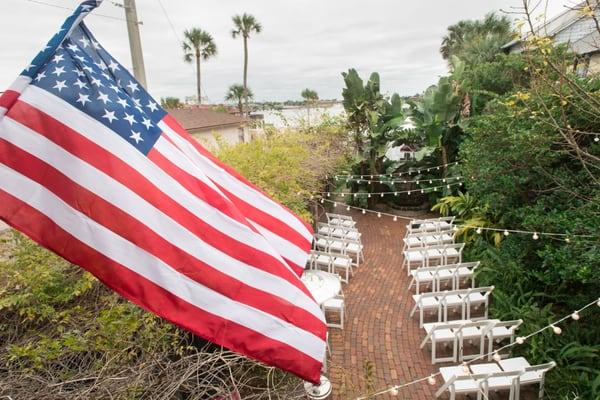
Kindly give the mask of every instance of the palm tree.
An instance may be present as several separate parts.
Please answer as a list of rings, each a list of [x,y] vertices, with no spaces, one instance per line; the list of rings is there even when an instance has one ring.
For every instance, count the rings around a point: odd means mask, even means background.
[[[247,40],[252,32],[259,33],[262,31],[262,27],[255,17],[249,14],[246,13],[232,17],[234,28],[231,32],[233,38],[236,38],[242,35],[244,47],[244,59],[243,82],[243,86],[245,93],[244,100],[246,111],[248,113],[248,100],[249,96],[247,82],[248,52]]]
[[[217,48],[212,36],[207,32],[198,28],[192,28],[192,29],[184,31],[184,41],[182,45],[184,52],[184,61],[190,63],[191,63],[194,58],[196,62],[197,86],[197,90],[198,104],[201,104],[201,68],[200,64],[201,60],[207,60],[211,57],[217,55]]]
[[[471,63],[475,63],[488,61],[501,51],[500,47],[511,39],[513,33],[510,19],[505,16],[500,17],[493,13],[488,13],[483,20],[464,20],[452,25],[447,28],[447,33],[444,37],[440,49],[443,59],[450,60],[453,55]]]
[[[302,96],[307,107],[308,123],[310,126],[310,109],[311,105],[319,99],[317,92],[313,90],[306,88],[301,92],[301,96]]]
[[[247,97],[252,100],[253,94],[250,88],[244,89],[244,86],[239,84],[232,84],[229,88],[224,100],[228,101],[237,102],[239,111],[242,116],[243,114],[243,102],[245,98],[244,93],[247,93]]]

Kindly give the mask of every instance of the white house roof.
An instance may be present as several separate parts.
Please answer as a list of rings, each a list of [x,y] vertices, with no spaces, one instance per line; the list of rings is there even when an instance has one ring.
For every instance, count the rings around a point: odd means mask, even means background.
[[[574,6],[568,7],[561,13],[548,20],[543,24],[535,29],[537,35],[552,37],[557,44],[569,43],[569,45],[573,51],[579,54],[585,54],[600,50],[597,44],[600,44],[600,34],[597,30],[594,20],[590,17],[583,14],[582,9],[586,6],[586,2],[583,1]],[[503,49],[513,52],[522,52],[522,43],[529,34],[502,45]],[[595,10],[596,15],[600,17],[600,9],[596,5]]]

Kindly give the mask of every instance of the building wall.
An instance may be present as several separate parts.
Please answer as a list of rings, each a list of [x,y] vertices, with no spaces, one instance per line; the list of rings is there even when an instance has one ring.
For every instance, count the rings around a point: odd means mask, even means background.
[[[240,125],[237,126],[232,126],[213,129],[212,130],[198,129],[189,131],[192,136],[202,144],[207,147],[213,148],[218,147],[219,142],[231,144],[236,144],[250,141],[250,136],[247,128]]]
[[[600,53],[595,53],[590,56],[588,71],[588,74],[596,74],[600,73]]]

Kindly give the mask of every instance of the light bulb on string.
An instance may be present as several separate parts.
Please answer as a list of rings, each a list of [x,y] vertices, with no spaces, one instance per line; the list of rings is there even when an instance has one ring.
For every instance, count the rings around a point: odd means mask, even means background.
[[[393,396],[397,396],[399,392],[398,388],[396,387],[392,387],[390,390],[390,394]]]
[[[369,198],[371,198],[371,194],[369,192],[368,197]]]
[[[421,193],[424,193],[424,191],[425,190],[421,189]]]
[[[378,219],[379,218],[381,218],[381,214],[379,211],[377,214]]]
[[[310,198],[311,200],[314,199],[314,195],[311,195]]]
[[[503,236],[508,236],[509,235],[509,231],[508,230],[504,230],[503,234],[505,235]]]
[[[362,209],[362,214],[366,214],[366,210],[364,209]]]
[[[420,182],[417,180],[416,183],[418,186]]]
[[[434,375],[432,375],[428,377],[427,381],[429,385],[434,386],[436,384],[436,380]]]
[[[462,365],[462,369],[464,373],[470,373],[469,367],[467,363],[465,361]]]
[[[477,235],[478,234],[481,234],[482,232],[482,230],[479,226],[476,230]]]
[[[539,236],[537,232],[534,232],[532,238],[534,240],[538,240],[539,238]]]
[[[576,321],[580,319],[580,315],[579,314],[576,310],[575,312],[571,314],[571,318]]]
[[[494,352],[492,357],[494,361],[499,362],[501,361],[501,357],[499,353],[496,351]]]
[[[566,243],[570,243],[570,238],[569,237],[565,237],[565,239],[564,239]]]
[[[380,197],[384,197],[384,193],[382,193],[381,192]]]
[[[324,202],[324,200],[322,197],[320,200],[321,204],[325,203]]]
[[[595,142],[599,142],[600,141],[600,137],[599,136],[595,136],[594,139]]]
[[[450,189],[450,185],[447,185],[447,189]]]
[[[346,209],[348,212],[350,210],[350,206],[347,206]]]
[[[432,184],[432,180],[429,180],[429,183]]]
[[[596,303],[599,308],[600,306],[600,298],[599,298],[597,303]]]
[[[523,337],[517,337],[515,340],[516,343],[520,345],[521,345],[525,342],[525,338]]]
[[[379,183],[382,184],[383,184],[383,181],[380,180]]]
[[[560,335],[562,333],[562,329],[558,326],[552,325],[553,332],[557,335]]]
[[[445,183],[446,182],[446,178],[445,178],[441,181]]]
[[[393,221],[396,222],[398,218],[397,216],[394,216]]]
[[[398,196],[398,192],[394,192],[394,196]]]
[[[411,191],[408,191],[407,194],[410,195],[411,195]]]
[[[330,192],[328,192],[326,193],[327,197],[330,197]]]
[[[345,197],[345,193],[342,192],[341,195],[341,197]]]
[[[333,205],[334,208],[337,207],[338,203],[336,202],[334,202]]]

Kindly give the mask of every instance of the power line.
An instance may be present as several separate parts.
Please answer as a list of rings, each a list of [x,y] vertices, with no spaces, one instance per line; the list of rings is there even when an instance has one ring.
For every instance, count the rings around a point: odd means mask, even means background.
[[[55,8],[68,10],[72,11],[72,8],[67,7],[38,0],[25,0],[25,1],[36,4]],[[122,21],[127,21],[123,18],[121,18],[103,14],[95,13],[96,12],[89,14],[92,16],[96,16],[110,19]],[[143,25],[143,21],[140,21],[134,22],[139,25]]]
[[[180,46],[184,43],[183,41],[179,36],[170,17],[169,16],[167,11],[161,0],[157,0],[158,3],[176,39],[179,43]],[[201,89],[202,91],[205,95],[209,103],[211,102],[210,96],[208,96],[207,92],[201,82]],[[189,64],[188,64],[194,73],[196,72],[193,67]],[[198,99],[199,103],[202,99]]]

